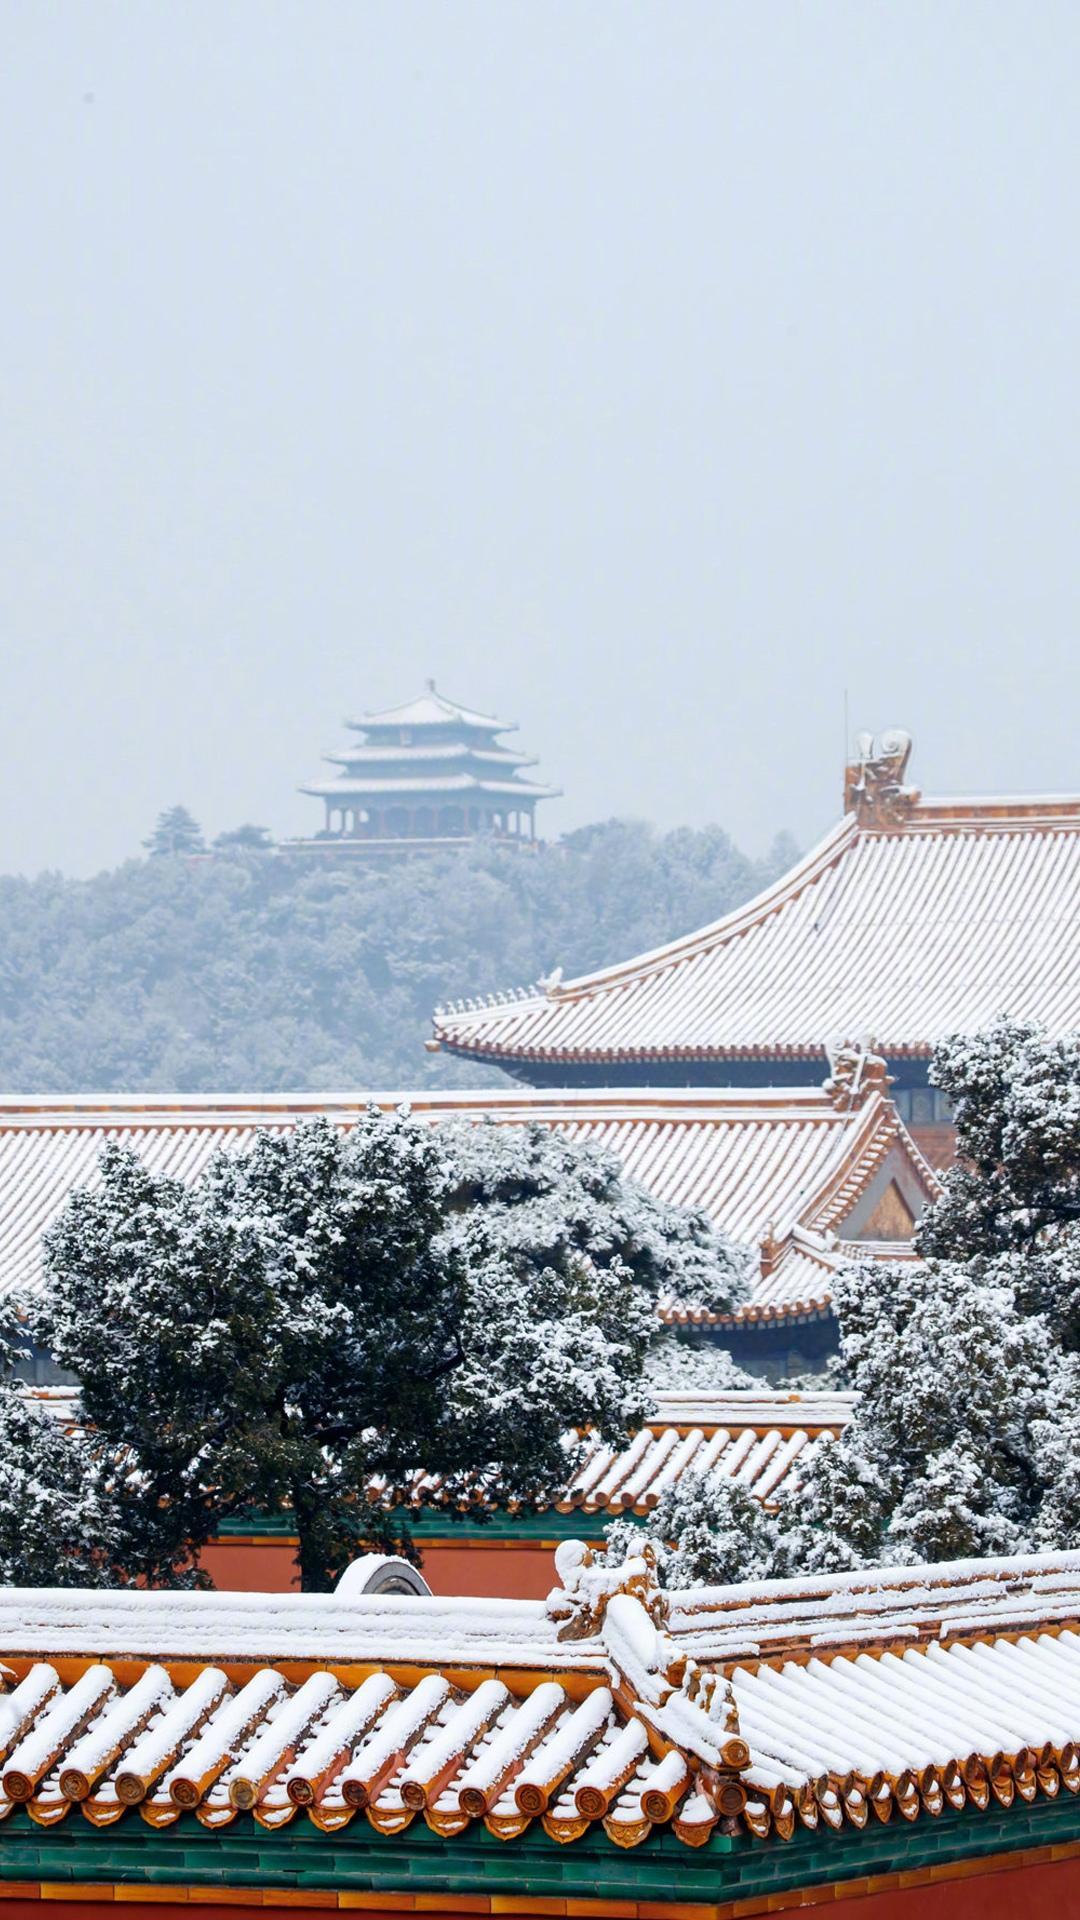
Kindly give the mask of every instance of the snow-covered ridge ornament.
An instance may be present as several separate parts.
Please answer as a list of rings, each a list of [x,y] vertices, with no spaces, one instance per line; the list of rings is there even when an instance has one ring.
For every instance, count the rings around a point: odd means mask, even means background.
[[[873,1091],[885,1097],[892,1082],[885,1059],[875,1052],[873,1038],[866,1034],[853,1040],[833,1038],[825,1042],[831,1071],[822,1088],[839,1112],[848,1112],[858,1108]]]
[[[912,736],[903,729],[892,729],[875,736],[866,731],[856,736],[856,759],[845,768],[844,814],[854,813],[862,826],[894,826],[902,821],[921,798],[918,788],[903,785],[904,777],[912,749]]]
[[[667,1630],[671,1611],[670,1597],[658,1587],[655,1552],[649,1544],[618,1567],[602,1565],[584,1542],[573,1540],[561,1543],[554,1558],[562,1584],[548,1596],[547,1611],[559,1624],[558,1641],[601,1641],[607,1658],[615,1701],[685,1756],[678,1787],[683,1790],[690,1772],[699,1773],[711,1805],[725,1818],[740,1813],[746,1805],[747,1791],[737,1775],[750,1764],[749,1748],[740,1731],[738,1710],[729,1680],[717,1668],[702,1669],[694,1658],[678,1648]]]
[[[626,1559],[621,1567],[611,1567],[595,1559],[592,1549],[580,1540],[562,1541],[554,1553],[555,1567],[561,1583],[548,1597],[547,1607],[551,1617],[560,1623],[558,1637],[561,1641],[587,1639],[600,1632],[610,1601],[619,1594],[634,1597],[655,1627],[660,1628],[668,1617],[668,1602],[657,1581],[655,1554],[648,1544],[642,1553]]]
[[[334,1591],[337,1598],[351,1600],[364,1595],[398,1594],[416,1597],[431,1597],[431,1589],[418,1568],[400,1555],[369,1553],[358,1557],[346,1568],[337,1581]]]

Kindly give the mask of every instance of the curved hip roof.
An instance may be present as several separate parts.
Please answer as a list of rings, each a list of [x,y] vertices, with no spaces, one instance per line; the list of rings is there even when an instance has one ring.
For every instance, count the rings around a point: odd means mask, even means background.
[[[284,1132],[319,1114],[347,1130],[371,1103],[389,1111],[405,1105],[428,1121],[490,1118],[502,1124],[542,1123],[614,1152],[630,1177],[666,1203],[701,1208],[736,1241],[753,1245],[768,1233],[771,1249],[746,1314],[751,1320],[825,1309],[838,1242],[880,1182],[895,1172],[907,1192],[912,1217],[937,1192],[936,1181],[886,1095],[870,1084],[851,1106],[840,1105],[823,1088],[543,1094],[535,1091],[266,1096],[12,1096],[0,1098],[0,1294],[42,1285],[41,1238],[74,1189],[96,1185],[101,1150],[110,1140],[128,1143],[153,1171],[194,1180],[217,1150],[246,1151],[260,1128]],[[711,1317],[671,1305],[664,1317],[698,1321]],[[868,1253],[887,1250],[867,1241]]]
[[[707,928],[624,964],[475,1007],[436,1010],[433,1044],[464,1056],[516,1063],[780,1060],[819,1058],[831,1038],[865,1032],[887,1057],[926,1057],[945,1034],[982,1027],[1003,1014],[1038,1019],[1056,1031],[1080,1025],[1080,797],[919,801],[913,798],[883,818],[855,809],[779,883]]]

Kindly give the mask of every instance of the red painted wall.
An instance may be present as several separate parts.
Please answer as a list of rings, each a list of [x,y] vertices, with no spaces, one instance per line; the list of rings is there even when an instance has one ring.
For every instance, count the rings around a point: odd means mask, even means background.
[[[422,1571],[433,1591],[438,1595],[544,1599],[555,1583],[552,1545],[537,1543],[520,1546],[479,1541],[426,1546],[423,1550]],[[203,1554],[202,1563],[220,1590],[278,1592],[297,1586],[292,1545],[276,1541],[266,1544],[225,1540],[213,1543]]]
[[[1044,1913],[1056,1920],[1080,1920],[1080,1861],[1075,1857],[1058,1862],[1034,1864],[981,1874],[962,1868],[962,1876],[922,1885],[889,1885],[900,1876],[884,1876],[876,1892],[842,1899],[844,1920],[1029,1920]],[[121,1904],[92,1897],[38,1899],[26,1896],[30,1890],[0,1883],[0,1912],[6,1920],[134,1920],[162,1920],[176,1900],[184,1901],[182,1890],[160,1888],[154,1901],[124,1898]],[[819,1888],[802,1893],[761,1895],[759,1907],[743,1899],[736,1908],[740,1917],[834,1905],[833,1888]],[[216,1902],[201,1888],[194,1910],[205,1920],[236,1920],[244,1913],[265,1916],[267,1908],[258,1895],[248,1904],[239,1889],[228,1890],[228,1904]],[[313,1894],[310,1906],[273,1901],[267,1903],[290,1920],[326,1920],[327,1910],[337,1910],[337,1894],[330,1890]],[[462,1913],[491,1911],[484,1895],[477,1895],[474,1905],[467,1895],[454,1908],[438,1908],[431,1896],[423,1896],[425,1920],[462,1920]],[[408,1896],[389,1895],[386,1908],[363,1907],[364,1920],[399,1920]],[[710,1913],[723,1920],[737,1911],[730,1902],[711,1908],[695,1905],[691,1911],[702,1920]],[[615,1901],[612,1910],[623,1920],[638,1920],[633,1902]],[[562,1904],[549,1901],[532,1909],[550,1915]],[[658,1920],[663,1909],[649,1901],[644,1912]],[[607,1908],[597,1899],[590,1909],[601,1920]],[[516,1912],[527,1916],[531,1905],[524,1898]],[[673,1885],[673,1920],[678,1913],[677,1887]]]
[[[841,1901],[844,1920],[1032,1920],[1039,1915],[1053,1916],[1053,1920],[1080,1920],[1080,1861],[1074,1859],[978,1874],[923,1885],[891,1888],[885,1885],[877,1892]]]

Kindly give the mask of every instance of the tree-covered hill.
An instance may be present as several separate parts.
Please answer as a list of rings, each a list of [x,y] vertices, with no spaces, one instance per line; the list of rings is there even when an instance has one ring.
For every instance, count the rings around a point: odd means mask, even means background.
[[[531,982],[558,964],[568,975],[621,959],[709,921],[752,895],[792,861],[793,847],[785,836],[762,862],[746,858],[718,827],[660,833],[638,822],[614,821],[583,829],[533,854],[488,844],[375,869],[347,859],[320,865],[235,843],[201,859],[162,853],[82,881],[56,875],[0,879],[0,1089],[7,1091],[271,1091],[496,1084],[496,1074],[424,1052],[432,1008],[438,1001]]]

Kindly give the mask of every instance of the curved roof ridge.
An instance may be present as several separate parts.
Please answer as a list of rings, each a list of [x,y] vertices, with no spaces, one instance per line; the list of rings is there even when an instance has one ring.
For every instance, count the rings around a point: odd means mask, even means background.
[[[949,1031],[977,1029],[1004,1014],[1044,1020],[1056,1032],[1080,1023],[1080,983],[1069,960],[1080,931],[1080,795],[922,800],[906,793],[892,808],[852,810],[787,873],[749,901],[703,928],[622,962],[514,997],[492,996],[475,1006],[436,1009],[432,1046],[497,1062],[606,1062],[817,1059],[840,1034],[872,1033],[875,1050],[891,1058],[924,1058]]]
[[[735,938],[749,925],[777,911],[828,870],[860,830],[854,814],[848,814],[787,873],[771,883],[749,901],[731,910],[706,926],[628,960],[559,984],[556,991],[534,997],[562,1002],[586,997],[593,990],[662,971]],[[474,1011],[479,1015],[491,1010],[484,1005]]]
[[[1005,826],[1012,817],[1019,823],[1034,825],[1044,816],[1048,821],[1058,819],[1080,825],[1080,794],[1056,793],[994,795],[924,795],[912,807],[907,819],[886,830],[900,833],[933,824],[932,816],[941,815],[958,819],[967,818]]]
[[[497,732],[516,731],[518,723],[503,721],[496,716],[468,708],[436,690],[434,681],[429,681],[421,694],[411,701],[382,710],[366,710],[362,719],[345,721],[348,727],[363,730],[369,725],[418,724],[436,724],[445,719],[454,719]],[[425,721],[424,712],[425,708],[436,709]]]

